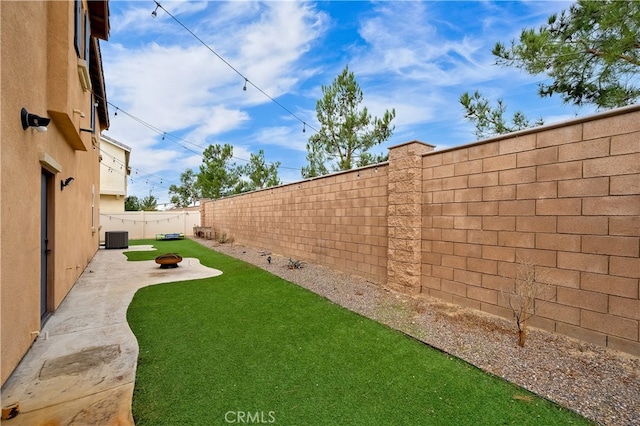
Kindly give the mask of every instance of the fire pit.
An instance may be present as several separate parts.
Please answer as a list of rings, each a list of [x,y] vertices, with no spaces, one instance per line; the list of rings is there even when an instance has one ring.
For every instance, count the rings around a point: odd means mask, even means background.
[[[159,267],[163,269],[172,268],[178,268],[178,263],[182,261],[182,257],[175,253],[167,253],[156,257],[155,262],[161,266]]]

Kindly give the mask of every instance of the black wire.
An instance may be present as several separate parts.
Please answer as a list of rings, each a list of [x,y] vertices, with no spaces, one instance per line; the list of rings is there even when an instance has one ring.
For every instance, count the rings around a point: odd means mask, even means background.
[[[165,141],[168,138],[175,139],[203,150],[207,148],[162,130],[121,108],[109,101],[106,102],[108,104],[140,124],[150,129],[159,134],[161,134],[165,137]],[[197,155],[202,158],[202,153],[189,148],[177,142],[171,140],[169,141]],[[233,159],[245,162],[251,162],[249,160],[238,157],[232,156]],[[278,166],[278,168],[294,170],[301,170],[298,168],[288,167],[282,166]],[[276,164],[272,162],[271,165]]]
[[[304,127],[308,127],[317,133],[319,131],[304,121],[286,107],[271,96],[251,81],[232,65],[212,48],[184,24],[164,8],[158,1],[154,0],[157,6],[161,9],[188,32],[206,48],[222,61],[225,64],[245,80],[245,88],[247,83],[251,85],[266,97],[277,105],[293,117],[303,124]]]

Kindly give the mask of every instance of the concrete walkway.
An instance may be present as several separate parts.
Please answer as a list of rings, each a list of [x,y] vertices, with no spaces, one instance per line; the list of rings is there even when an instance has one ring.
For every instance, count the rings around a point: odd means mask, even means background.
[[[19,401],[21,413],[15,418],[2,422],[3,426],[30,425],[133,425],[131,407],[138,353],[138,344],[126,321],[126,312],[134,294],[140,288],[148,285],[218,276],[223,272],[200,265],[199,259],[185,258],[178,268],[162,269],[153,261],[128,262],[122,252],[129,250],[150,250],[152,246],[132,246],[126,250],[99,250],[56,312],[52,315],[29,351],[3,387],[1,393],[2,407]]]

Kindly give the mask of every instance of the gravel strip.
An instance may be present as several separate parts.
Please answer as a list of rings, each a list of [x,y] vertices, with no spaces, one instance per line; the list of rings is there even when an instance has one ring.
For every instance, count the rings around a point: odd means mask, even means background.
[[[269,253],[271,264],[267,260],[267,254],[259,249],[231,244],[220,244],[212,240],[194,239],[200,243],[215,250],[258,266],[274,274],[327,298],[335,303],[408,334],[430,345],[462,359],[485,371],[496,375],[560,404],[602,425],[640,425],[640,359],[623,353],[536,329],[529,329],[525,348],[516,346],[515,323],[427,297],[412,298],[383,288],[360,277],[339,272],[322,266],[306,263],[299,269],[288,269],[289,258]]]

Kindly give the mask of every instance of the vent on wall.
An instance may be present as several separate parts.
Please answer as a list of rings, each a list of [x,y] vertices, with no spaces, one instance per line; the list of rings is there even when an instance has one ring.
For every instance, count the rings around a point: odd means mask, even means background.
[[[115,249],[128,248],[128,231],[111,231],[109,232],[105,232],[105,249]]]

